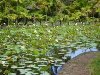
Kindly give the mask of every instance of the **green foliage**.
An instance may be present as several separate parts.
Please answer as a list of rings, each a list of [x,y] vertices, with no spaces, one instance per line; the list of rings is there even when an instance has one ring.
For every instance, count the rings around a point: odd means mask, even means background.
[[[92,60],[90,66],[89,64],[90,67],[91,75],[100,75],[100,54],[96,56],[98,57],[97,58]]]
[[[66,1],[66,4],[65,1],[57,0],[33,0],[35,1],[31,0],[9,0],[11,1],[7,0],[9,1],[5,0],[1,0],[0,3],[0,19],[2,20],[3,18],[7,18],[11,20],[14,20],[18,18],[30,18],[35,15],[37,15],[36,18],[39,19],[46,20],[47,22],[47,17],[55,17],[57,16],[59,17],[55,19],[60,20],[58,19],[62,20],[63,17],[64,19],[64,15],[65,15],[69,16],[66,18],[71,18],[66,20],[70,20],[81,19],[78,17],[83,16],[87,16],[88,18],[88,14],[86,13],[92,13],[93,15],[93,12],[99,12],[100,14],[100,5],[99,7],[100,1],[98,0],[89,0],[91,1],[85,0],[76,0],[70,3],[67,3],[70,1]],[[92,10],[95,9],[95,11]],[[45,15],[46,17],[44,17]]]
[[[17,72],[12,69],[16,69],[20,70],[20,72],[25,74],[26,72],[29,73],[30,73],[30,70],[33,73],[37,73],[40,75],[41,73],[39,72],[45,71],[46,75],[49,74],[47,75],[51,74],[50,70],[50,66],[53,65],[54,65],[54,61],[57,60],[61,59],[60,62],[64,62],[62,60],[62,58],[66,53],[68,51],[67,46],[73,50],[74,51],[78,48],[86,47],[87,48],[91,48],[97,45],[97,44],[94,43],[99,40],[99,35],[98,35],[100,31],[99,26],[100,25],[90,25],[86,26],[82,25],[72,25],[54,26],[54,27],[42,25],[43,26],[38,25],[36,26],[28,26],[14,27],[9,26],[5,28],[0,30],[0,66],[0,70],[4,69],[4,71],[0,71],[0,73],[11,74],[9,73],[13,73]],[[67,57],[65,60],[67,61]],[[11,65],[11,69],[10,67]],[[8,65],[10,66],[7,66]]]

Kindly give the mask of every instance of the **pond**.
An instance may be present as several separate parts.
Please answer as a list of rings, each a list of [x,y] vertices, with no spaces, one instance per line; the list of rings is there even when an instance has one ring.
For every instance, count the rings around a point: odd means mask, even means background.
[[[69,60],[79,55],[80,54],[87,52],[94,51],[98,51],[97,46],[99,44],[93,43],[91,44],[92,46],[89,45],[90,43],[84,46],[84,43],[83,45],[78,43],[74,43],[66,46],[61,46],[58,44],[49,46],[49,51],[45,54],[47,55],[42,55],[40,52],[40,55],[34,55],[30,52],[22,52],[18,54],[12,54],[11,56],[1,55],[0,56],[0,75],[57,75],[58,72],[62,69],[62,65],[66,63]],[[87,46],[88,45],[90,46]]]

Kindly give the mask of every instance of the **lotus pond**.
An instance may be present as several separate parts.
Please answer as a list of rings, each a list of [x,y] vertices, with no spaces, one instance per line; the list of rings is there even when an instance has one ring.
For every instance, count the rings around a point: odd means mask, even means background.
[[[51,69],[51,66],[61,66],[67,62],[71,57],[70,58],[70,53],[72,53],[76,51],[77,50],[82,49],[83,51],[88,49],[91,50],[94,48],[100,50],[100,33],[99,35],[100,29],[100,25],[66,25],[58,26],[36,25],[32,25],[30,26],[20,26],[22,27],[9,26],[5,28],[0,30],[0,75],[54,75]],[[61,69],[60,67],[59,69]]]

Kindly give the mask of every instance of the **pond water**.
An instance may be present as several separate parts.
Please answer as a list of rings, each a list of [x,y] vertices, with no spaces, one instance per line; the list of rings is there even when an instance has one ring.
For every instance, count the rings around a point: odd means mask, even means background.
[[[92,47],[94,48],[86,49],[79,49],[74,52],[72,52],[68,55],[71,56],[71,58],[73,58],[83,53],[94,51],[98,51],[96,47]]]
[[[94,51],[98,51],[98,48],[97,50],[96,45],[93,47],[88,47],[90,48],[84,47],[78,47],[78,45],[74,44],[72,45],[71,45],[63,47],[59,45],[50,46],[49,50],[46,55],[33,55],[30,51],[29,53],[25,52],[21,52],[20,54],[12,54],[10,57],[5,55],[0,55],[0,75],[6,75],[6,74],[11,75],[57,75],[60,70],[62,69],[62,65],[66,63],[69,60],[79,55],[80,54],[87,52]],[[3,74],[4,72],[5,74]]]
[[[70,58],[70,59],[74,58],[79,55],[83,53],[90,52],[98,51],[99,50],[95,47],[91,48],[87,49],[88,48],[77,49],[77,50],[73,52],[71,51],[68,53],[64,55],[64,57],[67,56],[71,57]],[[52,69],[53,75],[58,75],[58,73],[63,67],[64,66],[55,67],[57,66],[52,66],[53,71]],[[57,71],[56,72],[56,70],[57,70]]]

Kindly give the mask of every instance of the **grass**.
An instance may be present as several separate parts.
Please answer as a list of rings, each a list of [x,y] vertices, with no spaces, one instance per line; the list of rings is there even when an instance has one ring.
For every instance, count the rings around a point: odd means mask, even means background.
[[[100,75],[100,54],[98,54],[96,59],[92,60],[90,65],[90,69],[91,75]]]

